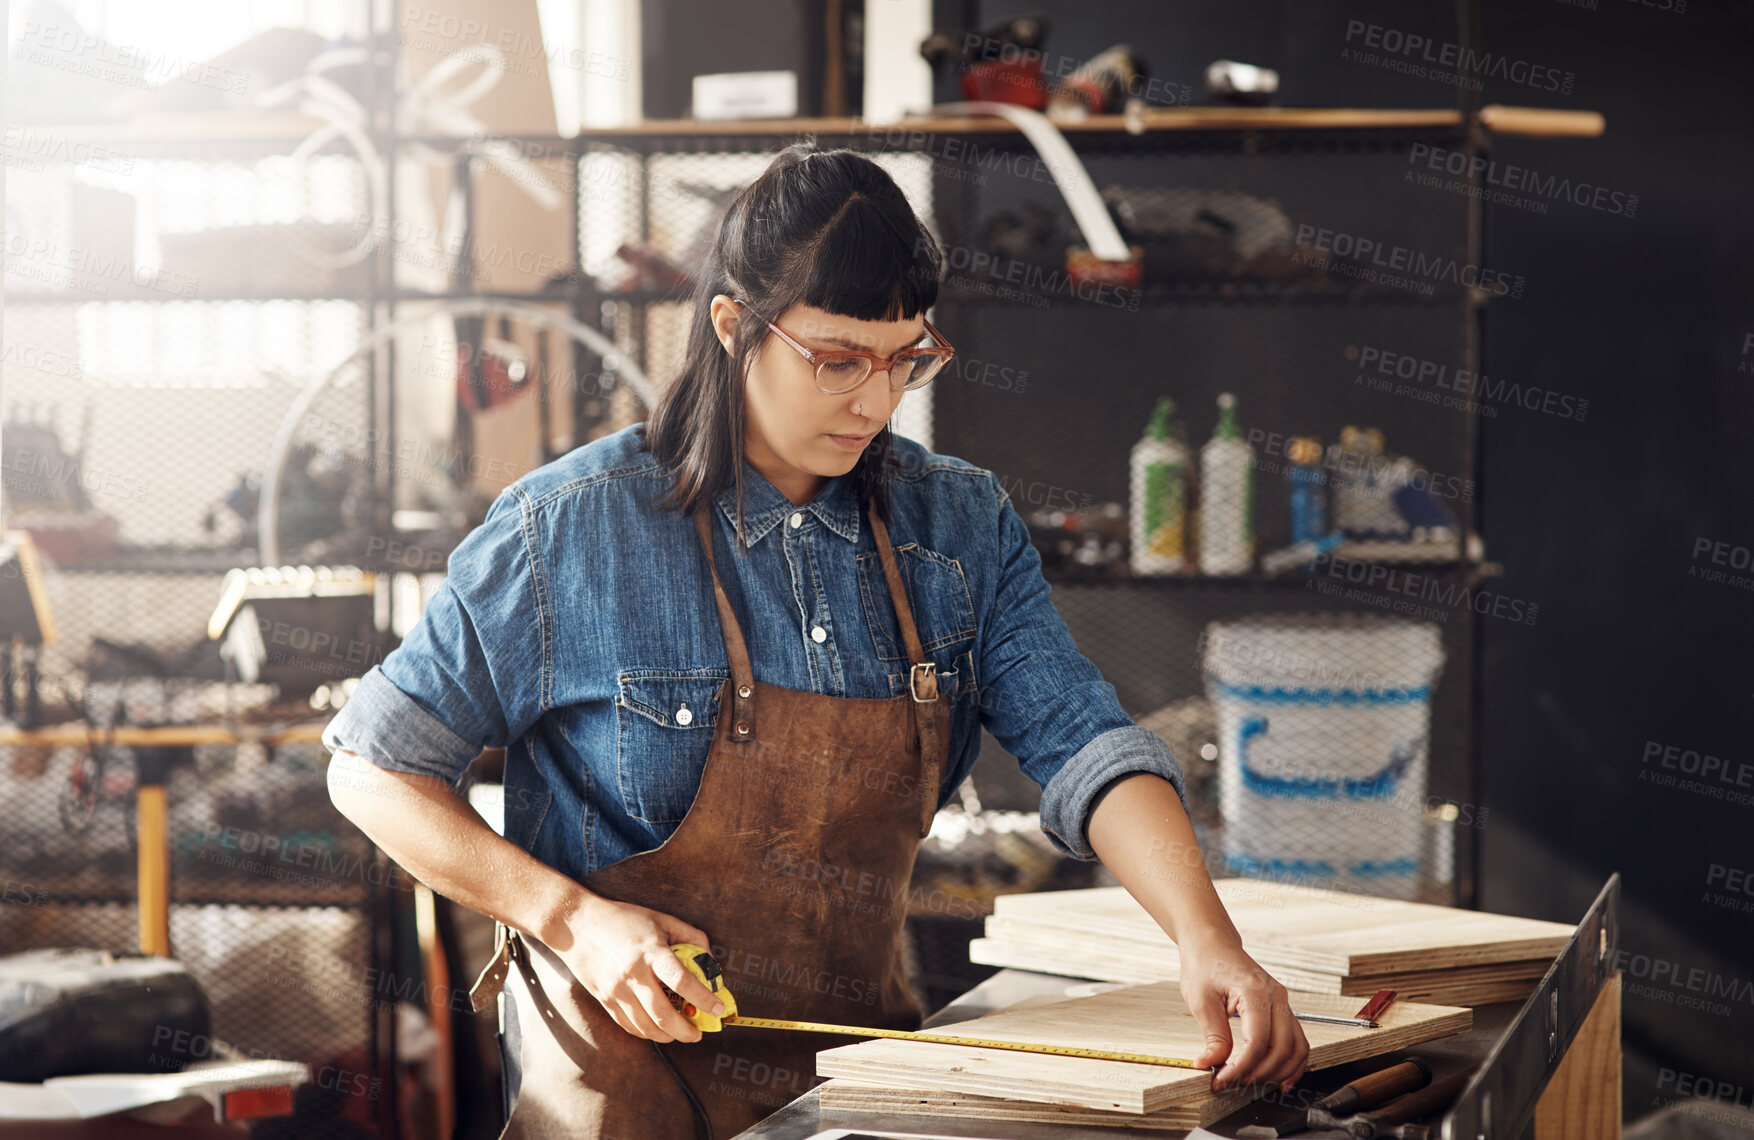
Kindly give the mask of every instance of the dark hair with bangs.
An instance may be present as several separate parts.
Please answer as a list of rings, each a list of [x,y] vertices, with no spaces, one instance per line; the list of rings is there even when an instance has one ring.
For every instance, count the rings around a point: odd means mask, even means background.
[[[848,149],[821,150],[809,138],[786,147],[728,207],[705,265],[700,267],[683,367],[639,430],[647,449],[675,475],[675,483],[659,505],[688,515],[729,486],[736,486],[738,544],[746,549],[743,527],[743,467],[745,432],[745,380],[748,367],[772,332],[765,326],[799,303],[862,321],[909,320],[935,303],[943,260],[937,244],[890,175],[867,156]],[[888,520],[887,478],[891,467],[892,433],[887,423],[863,452],[851,475],[859,510],[874,502],[879,517]],[[747,304],[750,319],[740,319],[728,353],[711,324],[711,301],[721,292]]]

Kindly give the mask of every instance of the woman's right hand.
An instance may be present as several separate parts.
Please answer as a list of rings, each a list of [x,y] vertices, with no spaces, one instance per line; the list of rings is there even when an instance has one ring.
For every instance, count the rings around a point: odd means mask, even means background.
[[[707,933],[672,916],[647,908],[591,895],[586,904],[574,907],[566,922],[573,936],[569,949],[556,952],[586,990],[599,1001],[616,1023],[629,1034],[661,1042],[699,1040],[703,1033],[672,1006],[663,986],[667,986],[693,1005],[716,1015],[723,1012],[722,1001],[682,965],[670,946],[684,942],[711,947]]]

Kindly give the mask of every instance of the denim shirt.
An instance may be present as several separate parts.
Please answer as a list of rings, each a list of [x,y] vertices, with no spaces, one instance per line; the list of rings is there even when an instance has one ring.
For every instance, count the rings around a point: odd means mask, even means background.
[[[708,567],[692,519],[654,505],[671,481],[631,426],[590,443],[520,478],[502,493],[449,559],[446,579],[405,641],[367,674],[322,734],[328,749],[354,752],[380,767],[457,782],[483,747],[506,747],[505,835],[544,863],[576,878],[663,843],[681,821],[699,787],[729,669]],[[1053,605],[1025,524],[993,473],[896,435],[892,449],[901,469],[891,486],[890,536],[924,650],[938,665],[940,693],[953,702],[940,807],[972,770],[984,725],[1042,788],[1041,827],[1060,851],[1093,860],[1085,829],[1092,801],[1107,783],[1135,771],[1160,774],[1184,797],[1181,767],[1162,740],[1122,711],[1114,689],[1080,651]],[[887,698],[906,692],[909,665],[870,525],[855,502],[849,475],[832,478],[801,508],[745,461],[744,514],[749,553],[735,551],[735,488],[722,491],[712,512],[720,577],[743,630],[757,680],[837,697]]]

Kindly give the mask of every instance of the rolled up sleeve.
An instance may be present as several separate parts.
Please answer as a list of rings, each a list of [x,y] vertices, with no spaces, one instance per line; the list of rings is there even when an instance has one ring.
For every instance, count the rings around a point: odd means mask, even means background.
[[[347,703],[326,726],[321,741],[332,752],[345,750],[361,756],[380,768],[443,779],[453,784],[481,750],[389,679],[382,666],[372,666]]]
[[[1152,773],[1169,781],[1186,807],[1182,767],[1162,739],[1124,713],[1114,688],[1079,650],[1054,605],[1027,527],[997,479],[993,480],[998,573],[993,611],[982,637],[977,676],[981,677],[981,722],[1042,788],[1041,829],[1065,855],[1084,861],[1097,858],[1087,839],[1089,816],[1095,799],[1110,782],[1133,773]]]
[[[454,785],[483,748],[502,747],[521,736],[539,716],[547,660],[544,629],[549,613],[540,589],[539,558],[526,500],[515,483],[496,500],[483,523],[468,535],[450,557],[445,580],[406,639],[363,677],[352,696],[325,728],[321,741],[331,752],[346,749],[385,769],[444,779]]]
[[[1172,784],[1186,809],[1182,768],[1165,742],[1153,732],[1135,723],[1106,731],[1085,745],[1052,776],[1044,789],[1041,807],[1042,830],[1072,857],[1088,860],[1097,858],[1087,839],[1088,822],[1094,800],[1107,785],[1122,777],[1140,773],[1157,774]]]

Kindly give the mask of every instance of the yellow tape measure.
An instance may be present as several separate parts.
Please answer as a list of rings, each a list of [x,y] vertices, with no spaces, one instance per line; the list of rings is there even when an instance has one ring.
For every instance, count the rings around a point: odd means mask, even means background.
[[[696,945],[683,943],[671,947],[686,969],[705,984],[725,1005],[725,1014],[715,1017],[672,994],[672,1002],[693,1024],[707,1032],[719,1031],[725,1026],[793,1030],[918,1041],[1126,1062],[1209,1071],[1190,1059],[1152,1055],[1097,1050],[1034,1043],[1014,1042],[927,1032],[895,1030],[814,1022],[748,1017],[738,1013],[735,1001],[723,980],[722,971],[710,952]]]

